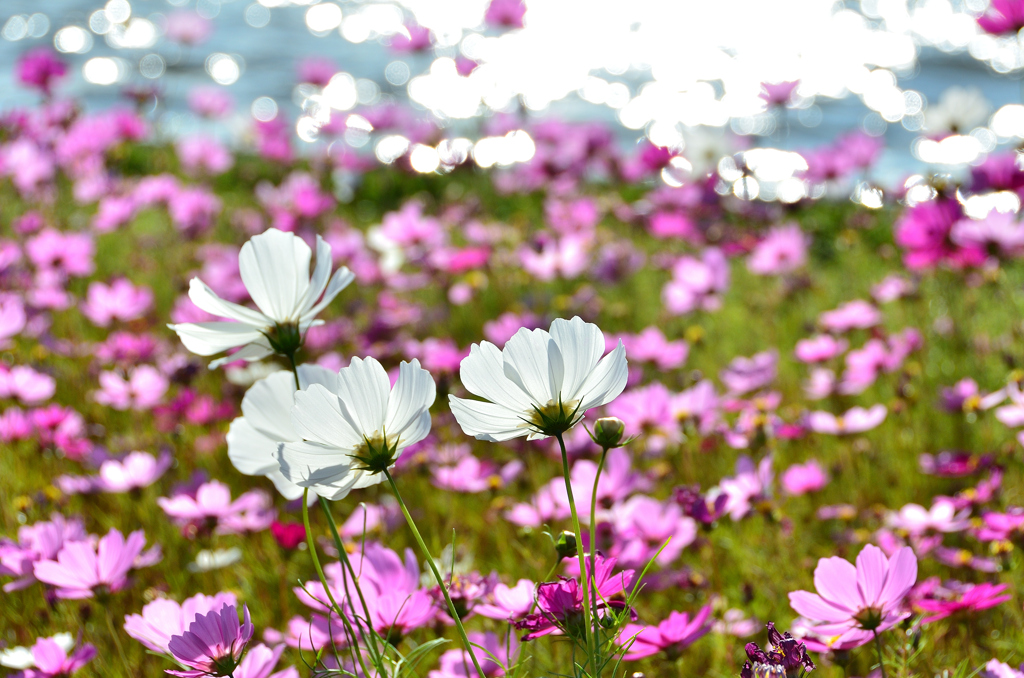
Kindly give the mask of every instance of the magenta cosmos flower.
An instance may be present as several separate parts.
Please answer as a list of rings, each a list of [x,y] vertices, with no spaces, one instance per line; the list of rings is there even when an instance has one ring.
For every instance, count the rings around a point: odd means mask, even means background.
[[[172,637],[182,635],[186,631],[199,615],[228,606],[236,605],[236,599],[233,593],[222,592],[212,596],[198,594],[185,600],[180,604],[173,600],[162,598],[154,600],[143,607],[140,614],[125,615],[124,631],[154,652],[169,653],[168,645]]]
[[[664,652],[669,659],[676,659],[684,649],[708,633],[712,629],[709,620],[712,610],[711,606],[703,606],[692,618],[688,613],[674,611],[663,621],[657,625],[644,626],[636,624],[628,624],[624,627],[620,636],[620,640],[627,649],[623,659],[636,660]]]
[[[917,559],[910,547],[902,547],[890,558],[886,558],[882,550],[868,543],[862,550],[856,559],[856,566],[839,557],[824,558],[820,560],[814,574],[815,586],[818,592],[796,591],[789,594],[791,606],[797,613],[816,622],[809,630],[816,635],[830,639],[829,646],[855,647],[869,642],[875,634],[888,629],[909,616],[902,605],[904,598],[917,579]]]
[[[998,584],[985,583],[974,585],[969,585],[960,592],[958,597],[947,599],[927,598],[916,601],[914,605],[923,611],[932,613],[930,617],[923,618],[923,623],[930,623],[945,618],[962,611],[972,612],[990,608],[1012,599],[1011,595],[1003,593],[1007,588],[1008,584]]]
[[[239,623],[237,608],[232,605],[224,605],[220,610],[203,615],[198,615],[185,632],[170,639],[167,647],[176,661],[189,668],[185,670],[166,670],[166,673],[183,678],[200,678],[206,676],[231,676],[239,664],[246,645],[252,637],[254,630],[247,607],[243,606],[243,622]]]
[[[1024,25],[1024,0],[992,0],[988,11],[977,19],[978,26],[988,33],[997,35],[1009,33],[1017,33]]]
[[[90,540],[66,543],[57,555],[55,560],[41,560],[34,565],[34,573],[37,580],[56,587],[57,598],[74,599],[89,598],[99,593],[114,593],[128,586],[127,574],[133,569],[154,564],[160,557],[159,545],[143,554],[146,539],[143,530],[132,532],[127,539],[117,530],[112,529],[94,546]]]

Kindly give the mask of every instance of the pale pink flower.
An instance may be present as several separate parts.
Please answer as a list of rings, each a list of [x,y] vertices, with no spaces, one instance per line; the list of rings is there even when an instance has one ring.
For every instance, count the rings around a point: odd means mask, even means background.
[[[95,392],[93,397],[98,402],[118,410],[125,410],[129,409],[142,410],[150,409],[160,403],[169,386],[169,379],[154,367],[149,365],[141,365],[130,370],[124,375],[118,371],[103,371],[99,376],[100,390]]]
[[[211,175],[219,175],[231,168],[235,162],[231,152],[224,146],[214,139],[201,136],[189,136],[178,141],[176,150],[183,169],[190,174],[205,172]]]
[[[27,322],[27,316],[23,301],[18,295],[10,293],[0,294],[0,350],[10,346],[10,339],[18,335],[25,329]]]
[[[21,365],[9,369],[0,363],[0,398],[16,398],[22,402],[29,405],[42,403],[50,399],[56,393],[56,379],[46,374],[38,372],[27,366]]]
[[[756,245],[747,260],[747,266],[750,271],[758,275],[778,275],[792,272],[804,266],[806,262],[810,237],[803,233],[799,225],[794,223],[771,228],[763,240]]]
[[[844,333],[853,329],[865,329],[873,327],[881,323],[882,317],[878,309],[868,302],[863,300],[854,300],[840,306],[834,310],[825,312],[820,315],[818,320],[820,325],[826,330],[831,332]]]
[[[194,12],[185,10],[179,10],[170,13],[165,19],[164,28],[165,35],[169,40],[191,46],[201,44],[208,39],[213,30],[212,22]]]
[[[822,489],[827,484],[829,479],[827,474],[817,461],[812,459],[804,464],[795,464],[789,467],[781,476],[781,483],[786,495],[797,496]]]
[[[124,631],[154,652],[168,653],[168,644],[172,636],[183,634],[198,615],[221,609],[224,605],[233,606],[237,604],[234,593],[222,592],[211,596],[198,594],[187,599],[180,603],[164,598],[159,598],[149,603],[142,608],[141,614],[125,615]]]
[[[510,587],[502,583],[496,585],[485,602],[476,604],[473,608],[474,612],[488,618],[503,620],[519,620],[532,610],[536,586],[532,581],[525,579],[519,579],[515,586]]]
[[[116,592],[128,586],[128,573],[134,568],[151,564],[159,560],[159,546],[144,554],[143,550],[146,541],[143,530],[132,532],[127,539],[117,530],[112,529],[96,543],[82,541],[66,543],[56,556],[56,560],[42,560],[34,564],[34,573],[37,580],[55,587],[57,598],[76,599],[93,597],[97,591]]]
[[[949,533],[963,531],[971,525],[969,508],[958,512],[955,505],[948,501],[936,500],[930,509],[926,509],[922,506],[914,503],[907,504],[896,513],[890,513],[886,522],[892,528],[904,530],[912,536],[920,536],[929,532]]]
[[[89,286],[86,299],[81,308],[83,314],[94,324],[101,327],[108,327],[113,320],[129,321],[142,317],[151,308],[153,301],[153,292],[147,287],[134,285],[126,279],[118,278],[109,285],[99,282],[92,282]]]
[[[838,416],[822,411],[815,411],[808,414],[807,419],[807,426],[815,432],[836,435],[843,435],[861,433],[875,428],[883,422],[887,415],[886,405],[876,404],[867,409],[860,407],[853,407],[843,414]]]
[[[813,363],[824,362],[836,357],[847,349],[849,343],[844,339],[838,339],[830,335],[824,334],[797,341],[794,353],[798,360],[805,363]]]
[[[84,644],[72,653],[74,642],[69,634],[59,634],[46,638],[39,638],[30,650],[23,648],[14,648],[0,653],[0,665],[23,670],[8,675],[12,678],[63,678],[71,675],[83,667],[97,655],[97,650],[92,644]]]
[[[868,543],[857,557],[856,566],[841,558],[835,557],[820,559],[814,574],[815,586],[818,592],[796,591],[789,594],[791,606],[798,614],[816,622],[809,630],[816,635],[832,639],[827,645],[835,647],[855,647],[872,641],[874,634],[887,630],[909,616],[910,612],[904,610],[903,600],[917,580],[917,559],[910,547],[902,547],[888,560],[878,547]]]
[[[162,476],[174,461],[171,453],[164,451],[158,459],[149,453],[138,451],[132,451],[121,460],[109,459],[103,462],[100,466],[98,474],[94,481],[95,487],[102,492],[115,493],[122,493],[149,486]]]

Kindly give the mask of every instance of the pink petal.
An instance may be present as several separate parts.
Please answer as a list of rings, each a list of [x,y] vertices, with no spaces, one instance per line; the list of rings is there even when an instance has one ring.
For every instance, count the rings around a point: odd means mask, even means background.
[[[816,621],[839,623],[850,619],[851,612],[836,607],[816,594],[805,591],[797,591],[789,593],[790,606],[800,615]]]
[[[814,582],[817,591],[822,598],[840,608],[852,612],[860,608],[863,602],[857,587],[857,573],[855,567],[844,559],[837,557],[820,559],[814,574]]]
[[[870,606],[875,606],[878,602],[881,593],[886,581],[888,561],[882,550],[871,544],[866,544],[858,556],[856,562],[857,584],[864,602]]]

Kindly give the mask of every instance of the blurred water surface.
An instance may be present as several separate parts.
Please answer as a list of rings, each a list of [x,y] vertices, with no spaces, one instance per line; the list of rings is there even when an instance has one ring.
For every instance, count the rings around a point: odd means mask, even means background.
[[[690,130],[727,129],[749,137],[753,145],[800,149],[821,145],[854,128],[885,136],[887,148],[877,172],[889,182],[924,167],[912,152],[913,141],[925,132],[924,119],[950,87],[976,88],[988,103],[977,124],[982,127],[1002,105],[1021,103],[1017,42],[983,35],[973,22],[986,3],[954,0],[834,2],[787,0],[691,2],[581,3],[556,0],[528,3],[523,29],[496,28],[483,22],[487,3],[475,0],[380,2],[339,2],[303,0],[4,0],[0,9],[0,110],[31,103],[36,96],[16,83],[12,68],[19,54],[38,44],[61,48],[72,69],[59,91],[98,109],[117,104],[126,85],[156,86],[160,93],[160,129],[169,134],[186,134],[204,125],[188,113],[185,95],[197,85],[217,85],[231,94],[240,113],[219,133],[237,136],[246,125],[254,101],[269,96],[293,124],[307,107],[310,89],[297,88],[296,65],[309,56],[329,59],[356,83],[352,106],[390,101],[406,102],[467,137],[480,136],[479,122],[499,110],[610,123],[625,146],[646,135],[659,144],[681,143]],[[769,118],[757,96],[761,81],[800,80],[795,106]],[[190,46],[168,39],[167,22],[171,16],[197,18],[212,29],[207,39]],[[432,45],[421,51],[396,51],[395,42],[418,24],[432,29]],[[452,60],[472,56],[480,65],[468,78],[456,73]],[[986,144],[1010,141],[988,135]]]

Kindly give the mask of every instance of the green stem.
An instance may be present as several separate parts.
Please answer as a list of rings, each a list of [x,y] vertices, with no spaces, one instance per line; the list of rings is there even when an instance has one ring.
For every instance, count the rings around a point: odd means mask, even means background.
[[[469,654],[477,674],[477,678],[484,678],[484,673],[477,659],[472,645],[469,640],[459,615],[451,599],[446,586],[422,537],[400,493],[396,483],[389,469],[385,468],[383,472],[400,507],[411,531],[444,597],[464,647]]]
[[[595,572],[596,548],[596,513],[598,486],[605,462],[608,449],[603,447],[593,486],[591,500],[589,529],[590,547],[589,551],[591,568],[591,572]],[[593,619],[595,660],[599,662],[601,649],[600,630],[597,621],[597,597],[595,576],[591,575],[590,580],[590,587]]]
[[[133,672],[127,659],[113,623],[112,615],[110,607],[107,607],[105,616],[108,630],[115,645],[121,660],[126,670],[126,676],[132,676]]]
[[[879,666],[882,678],[887,678],[884,663],[883,652],[881,642],[878,635],[877,630],[873,630],[874,639],[879,662]]]
[[[308,548],[317,574],[332,607],[337,613],[348,633],[354,638],[358,637],[351,627],[350,622],[334,598],[318,558],[309,519],[308,504],[308,487],[303,492],[302,505],[302,512],[303,524],[305,528]],[[362,657],[362,653],[356,647],[353,653],[359,661],[365,676],[370,676]]]
[[[592,652],[593,644],[592,631],[593,627],[592,622],[587,581],[588,581],[583,545],[581,529],[571,484],[567,453],[562,434],[560,433],[555,436],[560,446],[563,470],[563,475],[577,546],[577,554],[581,576],[581,588],[585,625],[585,636],[587,652]],[[591,667],[594,672],[593,678],[599,678],[597,666],[591,655]]]
[[[330,530],[339,554],[339,558],[351,577],[363,610],[367,627],[370,631],[369,636],[371,640],[372,649],[371,653],[375,661],[379,661],[380,652],[377,648],[376,635],[372,628],[370,612],[354,570],[348,558],[346,549],[343,544],[327,500],[321,496],[319,500],[322,509],[327,518]]]
[[[302,390],[301,386],[295,358],[295,353],[294,352],[286,354],[295,380],[296,390]]]

